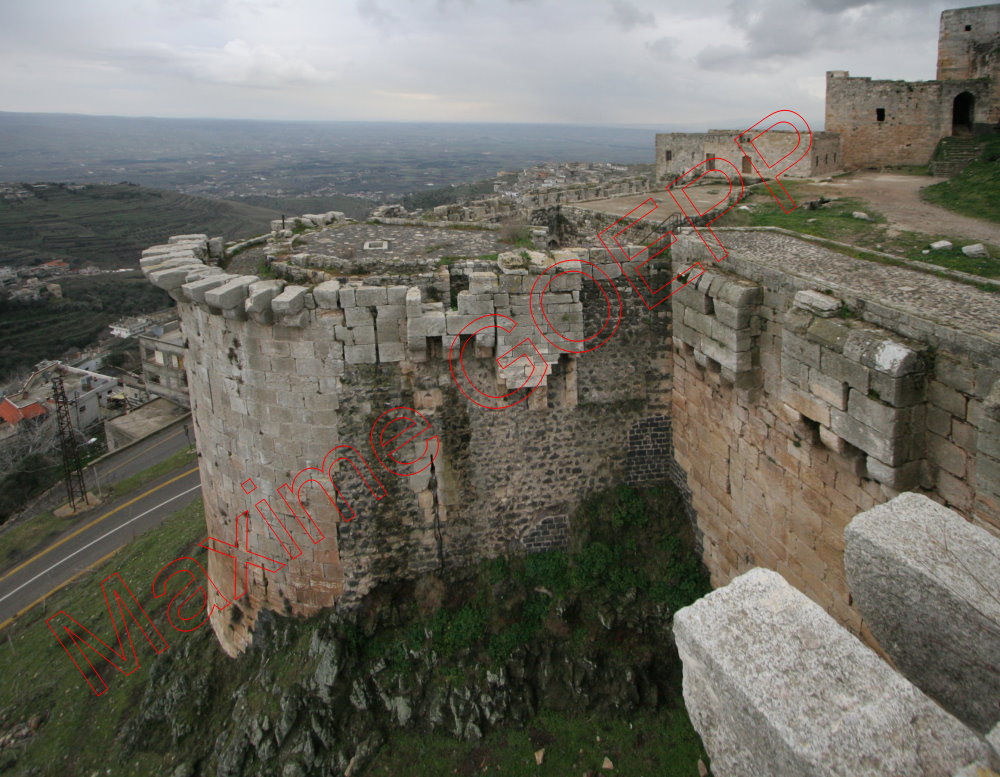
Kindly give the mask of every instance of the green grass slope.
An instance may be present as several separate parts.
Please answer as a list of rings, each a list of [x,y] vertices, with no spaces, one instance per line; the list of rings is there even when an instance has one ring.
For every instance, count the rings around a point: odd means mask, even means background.
[[[966,216],[1000,222],[1000,134],[984,138],[980,144],[980,152],[978,158],[973,161],[958,175],[946,181],[924,188],[921,193],[923,198],[927,201]]]
[[[680,665],[670,634],[671,613],[707,592],[707,583],[673,490],[615,488],[591,496],[574,517],[575,539],[572,549],[483,562],[479,566],[374,590],[351,619],[326,611],[307,621],[275,616],[259,623],[253,647],[235,661],[224,656],[209,628],[182,635],[166,625],[165,598],[152,599],[149,585],[163,564],[183,554],[205,563],[205,550],[194,545],[206,532],[200,500],[128,545],[101,568],[81,577],[0,634],[5,670],[0,676],[0,737],[11,737],[0,751],[0,773],[18,777],[114,775],[311,775],[343,773],[330,767],[336,753],[370,740],[374,748],[356,777],[497,773],[536,776],[596,773],[608,757],[618,774],[696,777],[704,752],[681,701]],[[171,645],[159,657],[136,635],[140,666],[128,676],[112,673],[105,696],[91,693],[46,626],[45,617],[63,609],[106,639],[111,632],[99,582],[118,571]],[[460,740],[448,733],[449,724],[416,713],[403,728],[381,711],[380,688],[410,699],[454,696],[451,689],[491,687],[485,677],[511,666],[509,694],[538,694],[537,708],[490,727],[483,739]],[[640,683],[635,668],[642,668],[645,702],[629,698]],[[535,765],[534,751],[545,748],[542,766]],[[578,688],[585,666],[591,679]]]
[[[281,215],[276,211],[236,202],[217,200],[146,188],[126,183],[90,185],[80,188],[54,183],[27,185],[32,196],[19,199],[0,199],[0,264],[24,264],[56,257],[77,263],[91,262],[101,267],[114,268],[137,265],[141,251],[175,234],[198,232],[224,236],[228,241],[268,232],[270,220]]]

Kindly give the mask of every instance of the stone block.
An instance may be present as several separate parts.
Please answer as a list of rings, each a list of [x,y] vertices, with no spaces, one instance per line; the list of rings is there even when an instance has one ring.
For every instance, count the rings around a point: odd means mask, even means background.
[[[260,279],[256,276],[238,276],[217,287],[205,291],[205,303],[212,307],[223,309],[240,307],[240,311],[247,296],[249,286]]]
[[[872,633],[907,678],[970,727],[984,734],[996,724],[1000,692],[1000,638],[996,637],[1000,616],[1000,541],[947,508],[922,495],[906,493],[855,517],[845,532],[845,570],[856,606],[860,609]]]
[[[355,303],[359,306],[367,306],[384,305],[388,304],[388,297],[386,288],[382,287],[363,287],[356,289],[355,295]]]
[[[340,290],[340,307],[345,310],[356,306],[356,287],[342,287]]]
[[[405,299],[406,310],[408,318],[415,318],[421,315],[423,307],[421,290],[417,287],[409,287],[406,292]]]
[[[442,336],[447,334],[445,313],[432,311],[425,314],[420,320],[424,335],[432,337],[437,336]]]
[[[157,269],[147,273],[146,276],[150,283],[168,292],[178,289],[188,281],[187,277],[189,272],[201,266],[201,265],[191,262],[187,262],[163,269]]]
[[[400,319],[379,319],[376,327],[377,343],[400,342],[405,338],[405,328]]]
[[[289,285],[278,295],[272,301],[272,311],[279,316],[290,316],[295,315],[302,311],[305,307],[305,296],[308,290],[304,286]]]
[[[823,609],[771,570],[754,569],[674,614],[673,631],[683,666],[684,703],[712,761],[712,772],[720,777],[880,777],[891,774],[948,777],[954,769],[986,757],[986,743],[890,668],[882,659],[839,625]]]
[[[318,307],[322,309],[336,309],[339,307],[340,289],[340,282],[336,280],[332,280],[321,283],[313,289],[313,295]]]
[[[253,283],[248,288],[248,295],[243,307],[248,314],[264,313],[271,310],[271,301],[280,294],[284,286],[285,282],[279,279],[270,279]]]
[[[905,491],[919,486],[921,478],[923,461],[910,461],[896,467],[892,467],[868,455],[865,462],[867,475],[871,478],[898,491]]]
[[[402,361],[405,357],[404,345],[400,342],[395,342],[380,342],[378,345],[378,358],[379,362],[397,362]]]
[[[794,296],[792,304],[822,318],[828,318],[836,315],[842,304],[841,300],[814,290],[799,290]]]
[[[753,347],[754,339],[748,330],[737,330],[729,327],[717,320],[712,320],[711,335],[712,339],[719,343],[728,349],[734,351],[748,351]]]
[[[925,373],[911,373],[898,378],[894,378],[881,372],[873,371],[870,374],[870,391],[874,392],[882,401],[895,407],[908,407],[923,401],[925,396]]]
[[[897,437],[909,431],[908,426],[915,419],[916,413],[912,408],[896,408],[885,404],[854,389],[851,388],[848,401],[848,413],[855,418],[866,425],[878,430],[891,437]]]
[[[208,242],[208,255],[210,259],[217,261],[223,258],[224,254],[224,242],[222,237],[213,237]]]
[[[741,330],[750,326],[751,314],[749,310],[735,307],[720,300],[716,300],[713,307],[715,316],[720,323],[733,329]]]
[[[762,292],[761,287],[751,282],[742,280],[727,279],[720,286],[717,291],[713,283],[712,290],[713,296],[728,304],[738,308],[751,308],[760,304],[762,300]]]
[[[376,353],[376,346],[372,344],[363,345],[345,346],[344,351],[344,359],[347,364],[373,364],[377,362]]]
[[[376,317],[379,322],[393,320],[398,321],[406,317],[405,305],[381,305],[376,307]]]
[[[822,373],[834,379],[845,383],[863,393],[867,393],[870,388],[870,371],[859,363],[832,351],[822,351],[820,369]]]
[[[900,377],[908,373],[922,371],[924,366],[921,355],[915,348],[894,339],[885,331],[862,325],[852,327],[843,348],[843,354],[848,358],[893,377]]]
[[[811,370],[808,381],[808,388],[811,394],[830,405],[840,410],[846,410],[848,405],[848,388],[847,384],[825,375],[820,370]]]
[[[811,342],[818,343],[821,347],[837,352],[841,352],[848,337],[849,327],[840,319],[815,318],[809,326],[805,337]]]
[[[231,280],[235,276],[225,275],[214,275],[183,284],[183,288],[193,302],[201,304],[205,304],[205,293],[210,290],[218,287]]]
[[[451,335],[456,335],[460,333],[464,327],[479,317],[474,315],[461,315],[456,313],[446,314],[446,334]],[[487,323],[485,318],[475,329]],[[471,331],[466,334],[472,334]]]
[[[409,288],[401,285],[388,287],[387,292],[388,305],[397,305],[401,306],[406,305]]]
[[[348,327],[363,326],[370,326],[374,324],[374,319],[370,309],[363,307],[347,307],[345,310],[345,323]]]
[[[905,437],[888,438],[882,431],[868,426],[845,412],[834,409],[830,411],[830,421],[829,426],[832,431],[856,447],[893,467],[898,466],[914,457],[910,455],[915,446],[911,442],[911,438]]]
[[[819,437],[820,441],[826,448],[839,454],[843,454],[845,452],[847,445],[845,440],[834,433],[828,427],[820,425],[819,430]]]
[[[480,315],[494,312],[494,308],[492,298],[482,299],[478,296],[466,291],[458,292],[457,299],[457,309],[460,314],[473,315]]]
[[[831,427],[831,411],[829,405],[820,400],[793,389],[786,387],[782,394],[783,401],[792,408],[806,417],[827,427]]]
[[[782,359],[791,358],[816,368],[820,368],[820,346],[810,342],[786,330],[783,334],[781,343]]]
[[[351,328],[351,332],[354,345],[370,345],[376,343],[376,331],[374,325],[363,325]]]
[[[468,291],[472,294],[491,294],[499,290],[498,280],[496,274],[491,272],[475,271],[469,275],[469,287]]]
[[[927,393],[927,398],[930,403],[944,410],[957,419],[962,420],[966,419],[966,397],[961,393],[935,380],[928,382]]]

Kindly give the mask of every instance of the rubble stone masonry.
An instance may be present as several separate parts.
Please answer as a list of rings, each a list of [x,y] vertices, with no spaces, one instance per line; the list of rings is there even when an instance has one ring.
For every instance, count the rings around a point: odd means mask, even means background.
[[[302,539],[303,554],[272,575],[250,568],[249,596],[213,616],[213,626],[225,650],[235,655],[248,644],[255,615],[261,607],[304,615],[335,604],[348,606],[378,583],[511,552],[535,551],[567,545],[569,516],[587,492],[627,480],[636,483],[663,482],[667,469],[671,367],[668,310],[651,312],[629,299],[628,284],[604,252],[592,252],[625,297],[624,321],[614,338],[602,349],[576,357],[560,353],[534,331],[527,298],[536,277],[555,261],[588,258],[589,250],[500,254],[500,260],[455,262],[401,284],[383,285],[380,276],[351,276],[306,287],[252,276],[231,276],[210,262],[205,236],[181,236],[145,252],[141,263],[149,279],[175,297],[188,347],[187,365],[209,535],[232,543],[235,516],[250,509],[252,549],[276,559],[286,558],[253,506],[265,498],[289,529],[296,522],[276,491],[305,467],[320,467],[328,451],[338,445],[354,446],[389,493],[378,502],[348,465],[340,465],[334,481],[358,517],[343,523],[317,483],[306,485],[307,508],[327,537],[316,545]],[[524,372],[501,371],[494,359],[525,337],[532,337],[551,367],[544,383],[525,402],[498,412],[472,404],[455,386],[446,356],[454,336],[475,317],[497,313],[520,322],[511,335],[494,329],[480,334],[464,361],[478,384],[497,394],[521,384]],[[412,477],[394,477],[377,463],[368,440],[372,424],[381,413],[401,405],[425,414],[442,444],[432,468]],[[577,275],[565,275],[555,281],[545,304],[550,319],[566,334],[582,333],[584,318],[603,317],[603,296]],[[232,577],[229,560],[213,552],[207,569],[215,581]],[[434,282],[445,301],[431,301],[423,294]],[[248,495],[241,484],[250,479],[257,488]]]
[[[282,551],[252,505],[265,498],[290,529],[296,522],[276,491],[305,467],[320,467],[330,448],[353,445],[387,491],[378,502],[350,466],[341,466],[334,480],[357,517],[343,523],[316,483],[305,486],[306,506],[327,536],[274,575],[251,569],[250,595],[212,618],[225,650],[235,655],[247,645],[260,607],[304,615],[335,604],[348,607],[377,583],[507,553],[565,546],[569,516],[587,492],[622,481],[648,485],[671,478],[686,496],[702,540],[704,560],[717,587],[756,565],[774,569],[854,632],[864,632],[860,615],[851,605],[843,570],[844,528],[854,516],[907,490],[923,492],[991,532],[1000,533],[1000,295],[916,270],[861,261],[788,235],[764,230],[717,230],[730,254],[716,264],[695,237],[683,233],[671,253],[675,273],[700,260],[708,271],[651,312],[640,303],[603,249],[519,252],[443,265],[418,276],[346,276],[310,285],[228,274],[213,263],[218,252],[204,236],[180,236],[144,252],[141,264],[150,280],[176,298],[188,347],[187,364],[209,535],[232,541],[235,516],[251,510],[251,548],[279,559]],[[596,263],[611,277],[625,302],[621,328],[603,348],[576,356],[559,352],[538,335],[529,314],[528,295],[536,278],[558,260],[578,268],[581,258]],[[524,381],[524,370],[498,367],[495,358],[529,336],[551,368],[544,382],[526,401],[500,412],[479,407],[457,390],[445,355],[455,335],[479,315],[510,317],[519,323],[511,334],[494,328],[475,335],[464,364],[478,385],[500,394]],[[386,473],[372,454],[368,435],[378,415],[399,405],[424,413],[442,442],[439,456],[427,471],[409,478]],[[554,281],[545,305],[550,320],[569,336],[594,331],[604,319],[605,300],[591,282],[567,274]],[[212,553],[208,573],[224,578],[223,557]]]

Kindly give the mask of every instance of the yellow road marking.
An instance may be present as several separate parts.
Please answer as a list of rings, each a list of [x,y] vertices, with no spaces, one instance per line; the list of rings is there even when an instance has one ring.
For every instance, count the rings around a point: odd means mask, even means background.
[[[82,569],[65,581],[61,583],[25,607],[18,611],[12,616],[0,623],[0,629],[1,631],[22,615],[27,612],[64,587],[85,573],[97,568],[126,546],[124,545],[113,550],[90,565]]]
[[[199,470],[196,466],[135,497],[112,510],[96,518],[30,558],[22,562],[12,569],[0,576],[1,582],[30,564],[34,562],[95,525],[125,508],[167,486]]]

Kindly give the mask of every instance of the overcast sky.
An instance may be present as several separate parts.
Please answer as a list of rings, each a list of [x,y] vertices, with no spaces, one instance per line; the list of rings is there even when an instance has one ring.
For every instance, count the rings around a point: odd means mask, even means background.
[[[968,4],[930,0],[538,0],[16,0],[4,3],[0,24],[0,110],[176,117],[349,120],[561,122],[595,124],[705,124],[727,126],[783,107],[799,111],[816,127],[822,126],[825,70],[844,69],[855,75],[914,80],[934,79],[940,10]]]

